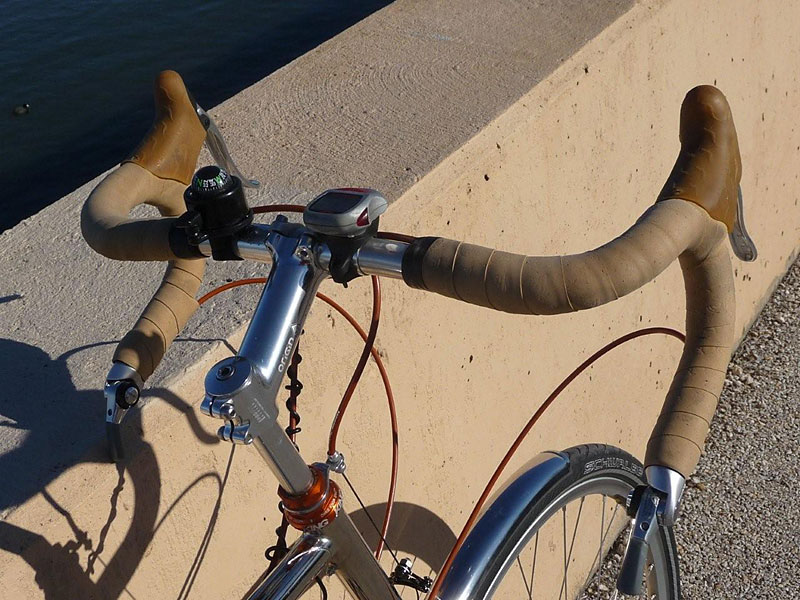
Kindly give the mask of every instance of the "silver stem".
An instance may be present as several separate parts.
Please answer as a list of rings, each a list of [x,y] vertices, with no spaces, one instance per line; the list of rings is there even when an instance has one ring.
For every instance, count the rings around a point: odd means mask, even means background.
[[[272,257],[273,265],[260,300],[237,355],[219,362],[208,374],[204,383],[209,406],[231,402],[237,422],[247,427],[238,429],[243,439],[250,440],[265,460],[283,488],[292,494],[302,494],[312,485],[313,477],[306,464],[278,422],[279,411],[276,400],[316,292],[326,274],[311,262],[303,261],[297,249],[310,244],[301,227],[287,224],[284,228],[274,227],[264,240],[264,247]]]

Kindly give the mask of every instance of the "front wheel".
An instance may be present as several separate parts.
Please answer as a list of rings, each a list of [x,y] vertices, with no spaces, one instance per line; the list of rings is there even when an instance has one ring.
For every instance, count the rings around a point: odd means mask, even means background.
[[[639,461],[624,451],[612,446],[593,444],[573,447],[526,471],[505,488],[474,527],[462,550],[472,554],[468,585],[445,580],[440,597],[447,600],[465,598],[582,600],[614,598],[616,578],[621,562],[619,537],[629,523],[623,501],[635,487],[644,483],[644,469]],[[660,527],[651,540],[642,596],[649,599],[676,600],[680,599],[678,561],[672,528]],[[536,474],[538,469],[538,483],[532,484]]]

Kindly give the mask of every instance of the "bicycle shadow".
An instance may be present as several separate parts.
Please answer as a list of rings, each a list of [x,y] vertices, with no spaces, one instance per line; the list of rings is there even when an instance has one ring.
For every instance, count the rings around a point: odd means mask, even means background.
[[[8,450],[0,455],[0,515],[39,494],[50,504],[54,512],[67,521],[73,537],[68,542],[51,542],[41,534],[0,519],[0,549],[20,557],[34,570],[36,583],[48,600],[134,597],[126,587],[159,530],[172,511],[194,486],[209,478],[217,482],[218,493],[206,530],[177,598],[187,598],[204,559],[217,520],[233,457],[233,446],[223,478],[214,470],[199,475],[159,517],[162,487],[159,464],[152,446],[142,438],[141,410],[130,411],[121,429],[128,459],[116,465],[109,464],[103,432],[105,401],[101,390],[76,390],[66,364],[67,358],[90,347],[115,344],[113,340],[76,348],[53,359],[38,347],[0,337],[0,356],[14,358],[0,363],[0,388],[9,392],[0,397],[0,439]],[[46,488],[64,471],[82,464],[103,464],[118,471],[114,489],[110,490],[106,516],[96,539],[88,532],[97,530],[95,522],[85,530]],[[398,501],[387,537],[393,550],[418,557],[437,571],[454,543],[455,535],[437,515],[422,506]],[[164,388],[147,390],[150,401],[164,401],[183,414],[195,436],[202,444],[216,444],[220,441],[201,426],[191,404]],[[126,485],[132,485],[135,501],[126,534],[111,558],[106,556],[105,540],[118,516],[118,501]],[[368,543],[374,548],[378,536],[367,515],[380,524],[386,504],[375,504],[350,515]],[[205,343],[211,340],[189,339],[183,341]]]
[[[401,557],[405,554],[415,557],[424,561],[434,573],[438,573],[452,547],[456,541],[456,535],[443,519],[425,507],[407,502],[395,502],[393,509],[392,516],[386,538],[389,547]],[[379,533],[376,527],[382,523],[387,503],[377,503],[349,514],[367,544],[371,548],[376,548],[379,538]]]
[[[115,465],[109,464],[103,432],[105,401],[100,390],[77,390],[73,384],[66,362],[69,356],[87,348],[116,342],[104,342],[74,349],[52,360],[41,348],[0,337],[0,356],[13,358],[0,362],[0,388],[7,392],[0,399],[0,447],[11,448],[0,454],[0,515],[40,494],[52,507],[54,512],[67,521],[74,538],[65,543],[51,543],[41,534],[0,519],[0,549],[20,556],[35,571],[35,580],[47,599],[84,598],[116,598],[127,591],[126,587],[159,529],[172,510],[195,485],[207,478],[215,479],[218,487],[217,499],[202,541],[178,598],[188,595],[204,557],[216,522],[233,456],[231,452],[224,479],[215,471],[204,472],[180,494],[158,521],[161,502],[161,481],[159,465],[151,445],[141,437],[142,430],[141,411],[130,411],[121,433],[129,459]],[[117,469],[117,480],[109,495],[108,514],[96,540],[76,523],[69,511],[48,492],[47,486],[66,470],[82,464],[103,464]],[[110,557],[104,555],[106,537],[118,515],[117,503],[126,484],[132,486],[135,500],[129,525],[122,541]],[[216,444],[220,441],[202,428],[191,405],[168,390],[160,388],[147,391],[151,401],[164,401],[184,414],[193,433],[203,444]]]

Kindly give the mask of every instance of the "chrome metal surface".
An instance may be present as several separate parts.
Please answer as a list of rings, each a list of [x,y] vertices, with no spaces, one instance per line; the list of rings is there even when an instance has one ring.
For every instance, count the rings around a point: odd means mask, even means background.
[[[143,386],[143,380],[137,371],[132,367],[121,361],[115,361],[108,373],[106,380],[108,382],[114,381],[129,380],[133,381],[140,390]]]
[[[270,263],[273,261],[272,249],[269,246],[267,241],[272,230],[270,225],[254,225],[246,230],[237,241],[237,254],[244,260],[250,260],[255,262]]]
[[[264,226],[258,226],[247,231],[237,242],[236,254],[244,260],[249,260],[254,262],[271,263],[273,259],[271,250],[266,244],[266,238],[269,231],[261,228]],[[203,240],[197,247],[202,254],[206,257],[212,257],[212,251],[209,240]]]
[[[216,404],[232,403],[242,424],[248,424],[247,435],[241,435],[242,444],[252,440],[283,488],[292,494],[301,494],[311,486],[313,478],[306,464],[277,421],[278,413],[276,398],[281,391],[281,385],[315,294],[326,273],[311,263],[304,263],[296,253],[298,246],[307,246],[311,243],[302,226],[277,219],[272,225],[253,228],[250,240],[264,247],[273,257],[274,262],[260,300],[236,357],[228,358],[215,365],[206,377],[206,395],[212,399],[209,409],[212,413]],[[232,426],[227,431],[223,426],[222,435],[234,442],[238,430]]]
[[[524,486],[518,484],[532,473],[527,471],[507,487],[477,523],[467,538],[467,542],[474,542],[476,549],[459,552],[444,582],[439,596],[439,600],[469,600],[492,597],[497,592],[505,591],[501,586],[502,579],[517,562],[518,553],[533,542],[534,536],[545,523],[560,513],[571,503],[592,495],[601,495],[619,502],[631,491],[632,485],[613,476],[594,476],[565,487],[564,491],[547,502],[546,506],[533,512],[536,503],[554,485],[560,485],[560,474],[557,469],[550,480],[547,473],[539,473],[544,479],[540,485]],[[669,571],[661,569],[652,571],[647,583],[652,586],[651,598],[673,598],[669,591],[673,589]],[[650,547],[652,562],[663,567],[668,564],[669,549],[665,538],[660,535],[654,538]],[[618,505],[609,521],[604,524],[606,532],[610,530],[617,512],[624,513]],[[525,496],[528,492],[536,497],[530,501]],[[451,570],[456,564],[460,565],[456,574]],[[551,577],[560,575],[547,572]],[[599,540],[591,540],[595,545]]]
[[[232,404],[235,410],[236,418],[233,423],[229,422],[218,432],[224,440],[234,442],[235,424],[248,425],[247,433],[250,437],[241,438],[242,443],[256,442],[255,446],[277,478],[282,487],[294,494],[304,493],[314,481],[308,467],[277,421],[279,412],[276,402],[277,394],[280,390],[280,377],[275,377],[270,388],[265,384],[257,367],[245,356],[237,356],[224,359],[211,368],[205,379],[206,396],[211,399],[209,411],[213,412],[215,405]],[[220,380],[216,373],[225,368],[232,370],[231,376]],[[280,313],[280,305],[272,307],[276,313]]]
[[[346,468],[346,464],[344,455],[340,451],[336,451],[332,454],[328,455],[326,462],[328,466],[332,471],[337,473],[341,473],[345,472]]]
[[[374,275],[397,279],[402,278],[402,258],[409,244],[385,239],[373,238],[357,251],[355,259],[360,275]],[[272,263],[274,250],[269,243],[269,237],[274,232],[282,232],[290,237],[297,237],[302,230],[300,225],[288,223],[274,223],[269,225],[258,224],[251,227],[237,241],[237,254],[244,260],[251,260],[255,262]],[[310,257],[307,252],[313,253],[317,267],[324,270],[329,268],[331,256],[329,248],[323,243],[313,243],[309,240],[296,248],[298,260],[302,263],[309,262]],[[206,257],[211,257],[211,247],[209,241],[203,241],[197,246],[201,253]]]
[[[402,278],[402,259],[409,244],[401,242],[374,238],[360,248],[356,255],[356,261],[359,271],[363,275],[375,275],[393,278]]]
[[[659,499],[649,488],[642,496],[635,516],[632,523],[631,538],[638,539],[648,543],[653,533],[657,528],[656,516],[659,503]]]
[[[107,423],[120,424],[129,410],[121,407],[116,403],[117,389],[124,383],[120,381],[115,381],[113,382],[106,382],[104,389],[104,393],[106,401],[106,414],[105,419]]]
[[[244,423],[236,425],[230,421],[218,429],[217,436],[223,441],[227,441],[239,445],[248,445],[252,443],[253,439],[249,432],[249,423]]]
[[[107,423],[120,424],[128,410],[121,407],[116,403],[117,390],[123,382],[130,381],[134,383],[137,395],[136,400],[138,400],[138,394],[143,386],[143,380],[136,370],[121,361],[115,361],[109,371],[104,388],[104,394],[106,401],[106,415],[105,419]]]
[[[664,497],[659,507],[659,511],[664,525],[669,526],[674,525],[679,513],[681,500],[685,485],[685,478],[678,472],[663,466],[654,466],[647,467],[645,471],[647,480],[650,486],[662,493]]]
[[[486,574],[493,571],[489,564],[508,560],[508,549],[504,547],[509,535],[527,515],[531,516],[531,510],[551,484],[567,472],[569,461],[560,454],[547,452],[539,455],[502,491],[473,528],[456,557],[440,589],[440,598],[450,600],[467,600],[477,597],[478,591],[491,586],[493,582],[486,580]]]
[[[358,600],[399,600],[399,595],[359,533],[346,511],[342,508],[337,517],[321,530],[321,534],[330,539],[332,543],[332,555],[331,562],[336,568],[336,574],[351,595]]]
[[[124,393],[124,402],[131,406],[135,405],[138,401],[140,396],[138,388],[134,386],[131,386],[126,389]]]
[[[236,423],[240,421],[233,405],[232,401],[229,399],[221,402],[217,401],[212,403],[210,416],[235,422]]]
[[[273,231],[268,237],[267,244],[272,248],[275,264],[271,271],[258,305],[241,345],[239,356],[247,357],[259,371],[264,385],[272,392],[271,397],[276,394],[297,342],[314,296],[326,273],[311,264],[305,264],[294,254],[296,246],[302,241],[297,238],[285,236]]]
[[[206,134],[205,143],[216,163],[223,168],[229,173],[239,178],[245,187],[256,188],[260,187],[260,182],[255,179],[246,178],[239,170],[229,152],[227,146],[221,133],[213,120],[204,109],[195,103],[195,110],[200,120],[204,125],[206,129]]]
[[[660,500],[657,492],[651,487],[646,487],[640,498],[636,514],[632,522],[630,535],[620,568],[617,584],[618,591],[626,595],[637,596],[641,594],[642,588],[642,578],[646,564],[650,544],[654,534],[658,529],[657,513]]]
[[[735,255],[741,260],[748,262],[754,261],[757,257],[757,249],[745,226],[744,218],[743,201],[741,186],[738,189],[737,212],[735,216],[733,229],[729,234],[729,239]]]
[[[293,544],[288,553],[269,576],[248,596],[246,600],[293,600],[302,596],[314,583],[316,577],[327,575],[327,564],[331,555],[331,540],[315,534],[305,533]]]
[[[402,262],[403,256],[409,244],[385,239],[373,238],[357,251],[355,258],[358,270],[361,275],[374,275],[398,279],[402,277]],[[316,260],[320,268],[327,269],[330,263],[331,257],[330,249],[319,243],[315,249]]]
[[[212,416],[211,408],[214,402],[214,398],[206,395],[201,403],[200,408],[201,413],[207,416]]]
[[[295,255],[302,263],[306,264],[310,262],[313,258],[312,252],[310,246],[306,245],[298,245],[295,251]]]
[[[210,242],[209,240],[204,240],[197,245],[198,250],[206,257],[208,258],[212,256],[212,252]]]
[[[310,587],[315,577],[330,574],[329,565],[351,595],[358,600],[399,600],[399,595],[357,530],[345,510],[341,509],[336,518],[320,530],[315,532],[307,531],[292,547],[289,553],[269,576],[255,590],[247,600],[280,600],[297,598]]]

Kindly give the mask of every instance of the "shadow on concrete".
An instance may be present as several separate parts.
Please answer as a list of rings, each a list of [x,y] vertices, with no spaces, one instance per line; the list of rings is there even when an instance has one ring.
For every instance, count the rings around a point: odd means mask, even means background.
[[[410,555],[424,561],[434,572],[438,572],[456,541],[456,536],[449,526],[437,515],[423,506],[405,502],[396,502],[393,509],[392,517],[386,539],[390,548],[401,555]],[[375,525],[380,525],[383,521],[386,503],[378,503],[349,514],[370,548],[376,548],[379,537],[379,533]]]
[[[35,572],[35,579],[46,599],[103,598],[133,597],[126,587],[161,525],[190,489],[204,479],[214,478],[218,485],[218,495],[204,535],[178,597],[188,596],[203,560],[216,523],[233,457],[232,450],[224,477],[213,471],[202,474],[183,492],[157,521],[161,497],[160,469],[152,446],[142,438],[141,412],[135,409],[128,414],[122,432],[127,459],[116,465],[118,476],[106,507],[98,507],[97,515],[107,514],[97,540],[93,539],[45,487],[68,468],[84,463],[109,463],[103,430],[104,397],[100,390],[76,390],[65,363],[68,357],[89,347],[117,343],[112,341],[74,349],[53,360],[39,348],[12,340],[0,339],[0,356],[7,357],[0,364],[0,431],[5,448],[0,458],[0,511],[12,509],[40,493],[58,515],[66,520],[75,538],[66,543],[52,543],[40,534],[0,520],[0,549],[21,556]],[[111,557],[104,555],[106,537],[118,514],[117,502],[126,484],[133,486],[135,500],[132,514],[124,539]],[[201,427],[190,404],[166,389],[147,390],[149,396],[165,401],[185,415],[192,430],[202,444],[216,444],[220,441]],[[86,565],[81,565],[81,556],[87,553]]]
[[[0,362],[0,435],[5,447],[0,459],[0,512],[15,508],[40,493],[56,514],[67,521],[74,538],[65,543],[52,543],[39,533],[0,520],[0,548],[25,560],[35,572],[35,580],[47,600],[135,597],[126,587],[152,541],[172,511],[195,486],[208,479],[216,480],[218,492],[205,532],[177,599],[188,597],[204,559],[215,527],[234,455],[232,446],[224,476],[212,471],[201,474],[175,500],[158,520],[161,497],[160,469],[152,446],[142,438],[141,410],[130,410],[121,430],[127,459],[116,465],[118,477],[108,496],[108,503],[96,511],[98,520],[105,519],[96,540],[88,532],[97,530],[97,521],[85,531],[46,487],[64,471],[79,464],[109,464],[103,431],[105,402],[101,390],[75,390],[66,362],[69,357],[88,348],[117,343],[113,340],[75,348],[53,360],[38,347],[0,337],[0,356],[14,358]],[[428,509],[411,503],[397,502],[387,538],[393,551],[417,557],[437,572],[455,541],[455,535],[443,520]],[[192,405],[168,390],[159,387],[146,392],[151,401],[164,401],[183,414],[200,444],[216,444],[220,441],[201,426]],[[125,537],[112,556],[105,556],[107,536],[118,515],[118,500],[126,485],[133,485],[135,503]],[[369,518],[380,524],[386,504],[375,504],[350,515],[369,545],[375,547],[379,535]],[[215,340],[186,338],[185,342],[210,342]]]
[[[0,390],[0,481],[4,482],[0,490],[0,513],[19,505],[36,494],[63,471],[81,462],[106,462],[104,424],[105,400],[101,389],[77,390],[73,384],[67,365],[67,359],[82,351],[100,346],[117,344],[116,340],[96,343],[72,349],[53,360],[39,348],[17,341],[0,338]],[[145,390],[148,401],[163,401],[184,414],[199,441],[206,444],[218,444],[218,439],[205,431],[198,421],[193,406],[164,387]],[[131,410],[123,424],[123,436],[136,439],[143,433],[137,410]],[[175,341],[210,342],[220,340],[194,339]],[[104,376],[98,373],[98,382]]]
[[[0,339],[0,356],[4,357],[0,364],[0,435],[4,446],[0,461],[0,480],[3,484],[0,494],[0,511],[15,507],[39,492],[62,471],[86,458],[87,449],[101,444],[103,440],[103,413],[105,404],[101,390],[75,390],[64,356],[54,360],[39,348],[13,340]]]

